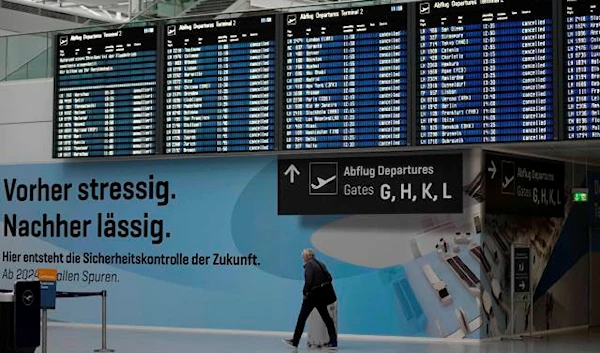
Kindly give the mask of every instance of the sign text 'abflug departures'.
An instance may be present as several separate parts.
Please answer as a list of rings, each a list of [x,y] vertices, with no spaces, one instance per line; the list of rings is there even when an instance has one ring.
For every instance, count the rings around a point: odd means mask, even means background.
[[[399,156],[367,158],[360,157],[348,158],[290,159],[280,158],[278,166],[278,209],[280,215],[353,214],[462,213],[462,154],[457,154],[439,155]]]

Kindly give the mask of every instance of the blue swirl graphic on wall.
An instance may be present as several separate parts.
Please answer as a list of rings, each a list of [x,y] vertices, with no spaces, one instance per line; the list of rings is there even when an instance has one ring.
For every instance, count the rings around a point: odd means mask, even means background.
[[[272,161],[259,172],[248,184],[240,195],[232,215],[231,225],[233,238],[238,248],[241,253],[258,252],[262,260],[260,269],[277,276],[290,279],[303,279],[303,272],[301,266],[300,249],[312,247],[310,240],[313,233],[323,226],[341,218],[340,216],[278,216],[277,211],[277,161]],[[341,278],[360,274],[370,270],[365,268],[342,262],[322,254],[318,254],[326,263],[337,278]]]
[[[48,183],[71,183],[73,187],[68,200],[45,202],[0,202],[0,212],[18,215],[18,219],[41,219],[43,214],[53,216],[58,213],[62,219],[94,219],[99,215],[114,214],[115,219],[142,219],[146,212],[149,219],[161,219],[171,236],[158,245],[147,238],[112,238],[98,237],[95,225],[90,228],[86,238],[47,237],[41,239],[61,248],[81,254],[85,252],[104,255],[119,254],[173,255],[180,253],[190,256],[196,253],[211,256],[215,253],[235,255],[257,254],[261,266],[189,266],[112,265],[122,270],[164,282],[163,288],[178,290],[172,284],[201,289],[201,304],[193,310],[197,318],[189,320],[181,316],[171,324],[222,328],[279,329],[286,323],[292,325],[301,295],[303,275],[300,256],[301,248],[310,247],[312,234],[342,217],[338,216],[278,216],[277,211],[277,159],[257,157],[249,158],[180,159],[176,160],[75,163],[5,166],[0,168],[4,179],[16,178],[21,183],[37,183],[39,177]],[[335,277],[335,286],[339,297],[340,329],[343,333],[423,335],[423,317],[404,311],[393,286],[380,280],[385,270],[376,270],[347,263],[319,253]],[[167,180],[170,186],[169,193],[175,195],[166,206],[157,206],[157,200],[77,200],[77,186],[95,179],[100,182],[127,182],[148,181],[151,175],[154,181]],[[159,321],[145,319],[140,305],[134,319],[114,315],[122,322],[140,324]],[[127,308],[127,299],[118,297],[114,307]],[[282,313],[274,319],[268,315],[256,318],[268,310]],[[191,312],[175,303],[175,312]],[[409,301],[411,307],[419,308],[414,296]],[[155,291],[156,283],[152,287],[135,289],[142,291]],[[138,285],[132,282],[119,284],[119,288]],[[407,282],[403,293],[411,293]],[[68,318],[78,317],[74,309]],[[80,268],[93,268],[82,263]],[[273,293],[279,293],[281,297],[275,299]],[[353,246],[342,242],[341,247]]]

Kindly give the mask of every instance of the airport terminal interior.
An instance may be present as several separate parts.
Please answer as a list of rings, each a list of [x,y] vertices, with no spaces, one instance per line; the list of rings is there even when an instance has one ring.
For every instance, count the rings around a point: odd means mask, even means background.
[[[298,351],[330,351],[388,353],[571,353],[598,352],[600,345],[600,2],[593,0],[0,0],[0,353],[146,353],[163,352],[262,353]]]

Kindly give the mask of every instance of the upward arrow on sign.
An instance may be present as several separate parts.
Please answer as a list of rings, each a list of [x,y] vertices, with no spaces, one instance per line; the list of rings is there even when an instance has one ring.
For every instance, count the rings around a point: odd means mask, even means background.
[[[290,165],[284,173],[285,176],[289,176],[291,185],[292,184],[294,184],[296,175],[300,175],[300,173],[299,171],[294,164],[290,164]]]
[[[492,173],[491,178],[493,180],[497,171],[497,169],[493,160],[491,162],[491,167],[488,167],[488,172],[490,172]]]

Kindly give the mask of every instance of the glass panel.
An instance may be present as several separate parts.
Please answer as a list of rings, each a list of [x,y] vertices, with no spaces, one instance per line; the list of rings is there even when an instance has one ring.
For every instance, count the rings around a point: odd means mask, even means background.
[[[182,5],[182,9],[185,10],[191,7],[196,4],[196,1],[194,0],[181,0]]]
[[[48,66],[48,50],[46,49],[41,53],[30,61],[27,65],[28,69],[27,70],[27,78],[29,79],[44,78],[49,77]]]
[[[19,68],[15,70],[6,77],[7,82],[8,81],[17,80],[23,80],[28,78],[27,71],[27,65],[24,65]]]
[[[55,56],[54,37],[54,33],[49,33],[48,36],[49,49],[46,51],[47,57],[47,67],[48,77],[53,77],[54,75],[54,69]]]
[[[10,77],[13,72],[22,71],[21,69],[27,66],[28,62],[45,52],[47,48],[47,39],[45,34],[35,34],[33,35],[21,35],[8,37],[7,46],[7,63],[6,72]],[[25,68],[24,72],[26,73],[27,69]],[[18,77],[22,77],[19,73]]]
[[[145,5],[148,6],[143,10],[136,14],[132,14],[133,18],[132,22],[137,22],[141,21],[150,20],[157,17],[158,9],[158,1],[153,3]]]
[[[9,37],[0,37],[0,80],[4,79],[6,75],[7,53],[7,38]]]

